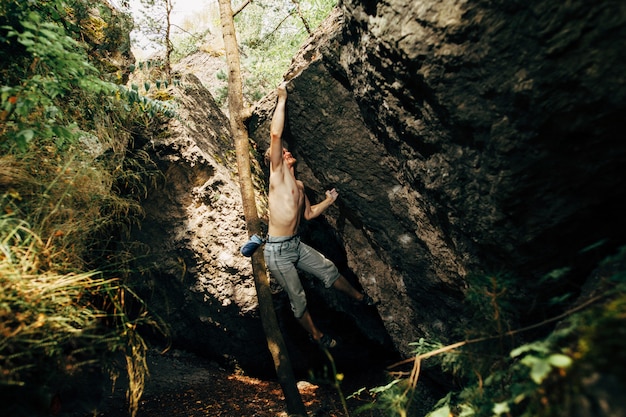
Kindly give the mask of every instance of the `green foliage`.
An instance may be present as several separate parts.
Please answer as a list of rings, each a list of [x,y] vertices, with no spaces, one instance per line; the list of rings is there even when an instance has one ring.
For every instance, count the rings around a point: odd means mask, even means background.
[[[21,45],[24,51],[23,57],[30,56],[29,70],[19,82],[13,85],[2,85],[0,93],[2,112],[0,118],[4,123],[0,145],[5,151],[16,145],[23,152],[34,137],[53,142],[59,147],[76,141],[81,133],[60,104],[74,93],[95,95],[110,94],[113,90],[113,86],[99,79],[95,68],[87,62],[85,51],[71,38],[65,34],[63,27],[56,23],[44,21],[38,13],[31,12],[24,15],[17,27],[3,26],[6,31],[6,38],[8,42]]]
[[[357,414],[361,414],[366,411],[373,410],[385,410],[391,416],[395,416],[406,417],[408,406],[410,399],[407,394],[406,381],[399,379],[394,379],[386,385],[372,388],[368,390],[370,396],[376,399],[365,405],[359,407],[356,411]],[[362,396],[365,389],[364,388],[352,394],[347,398],[358,398]]]
[[[274,89],[282,80],[295,54],[309,36],[308,28],[313,32],[329,14],[337,4],[336,0],[306,0],[295,3],[286,3],[274,0],[252,1],[236,15],[235,22],[240,51],[244,98],[249,103],[254,103]],[[202,48],[197,45],[210,33],[220,33],[219,21],[215,18],[215,25],[207,29],[204,25],[199,33],[191,31],[176,37],[173,41],[174,51],[172,60],[177,60]],[[227,96],[227,75],[221,70],[216,76],[217,80],[213,90],[217,92],[215,99],[220,106],[225,104]],[[220,57],[221,51],[209,50],[208,52]]]
[[[519,300],[515,294],[519,294],[516,279],[508,274],[496,274],[474,275],[468,277],[468,288],[464,302],[466,310],[471,313],[466,326],[461,327],[453,336],[462,340],[470,340],[484,338],[491,338],[483,342],[470,344],[464,347],[460,353],[453,353],[442,356],[442,365],[445,370],[450,371],[459,378],[474,381],[480,381],[489,373],[506,366],[506,358],[508,353],[515,345],[517,341],[514,336],[509,334],[511,330],[519,327],[518,317],[519,313],[518,307],[524,305],[523,300]]]
[[[543,382],[554,368],[568,368],[572,362],[571,358],[563,354],[551,352],[551,348],[544,343],[530,343],[513,350],[510,354],[511,358],[515,358],[523,356],[520,363],[530,368],[530,377],[538,385]]]
[[[626,248],[622,248],[616,255],[606,259],[599,269],[603,277],[597,285],[602,294],[585,301],[557,317],[560,321],[557,327],[532,341],[523,341],[518,337],[524,330],[555,323],[552,319],[523,329],[514,328],[521,305],[506,291],[516,284],[511,277],[500,274],[471,278],[466,307],[475,313],[471,321],[464,326],[465,341],[448,346],[422,340],[414,344],[416,356],[414,370],[411,374],[397,378],[387,385],[369,391],[379,396],[369,407],[385,408],[389,415],[423,415],[412,409],[411,401],[422,361],[436,353],[442,367],[458,377],[459,390],[450,392],[436,404],[427,417],[504,416],[535,417],[554,417],[575,414],[578,409],[588,406],[594,387],[588,388],[585,382],[591,374],[626,388],[626,379],[622,371],[626,366],[626,354],[623,348],[623,341],[626,336]],[[547,275],[541,283],[548,284],[561,278],[568,270],[563,269]]]
[[[307,27],[313,32],[330,13],[337,3],[335,0],[310,0],[291,3],[290,8],[285,8],[285,3],[276,2],[272,0],[264,0],[257,2],[253,2],[242,11],[236,18],[236,26],[242,50],[242,66],[244,70],[244,94],[249,103],[253,103],[271,91],[282,81],[283,77],[297,51],[309,36]]]
[[[131,89],[121,86],[119,92],[128,102],[132,106],[136,106],[141,113],[146,115],[150,120],[162,116],[169,118],[177,116],[176,115],[175,107],[167,102],[171,97],[167,95],[162,95],[158,91],[155,96],[161,98],[164,100],[152,99],[144,95],[139,92],[136,85],[133,85]],[[147,82],[143,84],[146,92],[150,91],[151,84]],[[130,106],[126,108],[130,111]],[[157,90],[159,87],[157,84]]]
[[[106,32],[103,39],[123,38],[122,29],[89,20],[88,9],[98,6],[84,0],[35,2],[9,0],[0,3],[0,215],[0,335],[0,392],[8,392],[1,387],[21,387],[32,390],[70,378],[80,369],[94,367],[106,370],[120,351],[125,357],[130,382],[129,399],[134,414],[142,390],[146,371],[145,354],[146,346],[137,329],[141,326],[157,326],[127,282],[135,257],[125,239],[144,216],[140,202],[159,178],[160,172],[147,153],[127,148],[134,140],[152,134],[173,111],[169,103],[141,96],[135,88],[128,89],[107,81],[107,75],[100,72],[82,41],[87,33]],[[2,398],[4,405],[10,404],[13,398]],[[105,47],[105,43],[98,43],[95,48]],[[159,82],[156,90],[166,85]]]
[[[165,73],[163,60],[151,60],[139,61],[136,67],[133,65],[130,70],[135,76],[131,85],[130,89],[122,86],[119,87],[120,95],[131,105],[126,110],[130,110],[133,105],[141,112],[136,116],[144,120],[146,128],[155,119],[159,119],[172,118],[176,116],[176,110],[173,98],[167,89],[170,84]],[[179,79],[174,79],[171,84],[175,85],[179,85]],[[141,89],[137,83],[143,84]]]

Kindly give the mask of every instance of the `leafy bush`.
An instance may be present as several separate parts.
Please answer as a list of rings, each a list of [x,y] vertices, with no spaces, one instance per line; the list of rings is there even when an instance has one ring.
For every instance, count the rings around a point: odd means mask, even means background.
[[[0,3],[0,197],[0,353],[0,391],[4,397],[15,387],[33,391],[76,376],[81,369],[93,368],[114,370],[113,362],[119,353],[125,357],[130,383],[129,397],[131,409],[135,412],[146,372],[145,354],[146,346],[137,328],[144,325],[158,327],[126,282],[133,257],[123,241],[144,215],[140,203],[159,176],[159,171],[146,153],[131,149],[133,141],[152,131],[145,126],[160,125],[163,118],[173,115],[167,104],[148,99],[106,79],[111,76],[98,71],[103,67],[101,49],[106,42],[88,46],[79,40],[85,38],[85,22],[92,24],[87,11],[99,5],[83,0],[52,0],[43,2],[8,0]],[[92,25],[88,28],[95,37],[100,30],[107,32],[103,37],[119,44],[123,36],[111,27]],[[9,411],[15,398],[1,398]]]
[[[419,390],[418,382],[422,363],[426,360],[435,361],[452,376],[456,376],[459,389],[450,392],[436,404],[427,417],[491,417],[495,416],[556,417],[575,414],[583,408],[588,415],[594,415],[594,386],[588,387],[589,376],[622,389],[626,386],[626,379],[621,371],[626,365],[626,355],[621,347],[626,331],[623,320],[626,316],[626,248],[622,248],[619,253],[603,262],[597,272],[602,278],[597,285],[596,293],[570,306],[568,310],[550,319],[520,328],[514,326],[523,304],[514,302],[507,290],[515,282],[505,275],[473,277],[467,297],[468,307],[476,313],[463,329],[467,339],[444,347],[441,343],[421,340],[417,343],[412,371],[394,379],[388,385],[370,390],[377,400],[362,409],[383,408],[392,416],[424,415],[416,411],[412,401]],[[519,337],[530,330],[549,326],[553,328],[534,340],[525,340]],[[613,410],[606,401],[602,408],[609,416]]]

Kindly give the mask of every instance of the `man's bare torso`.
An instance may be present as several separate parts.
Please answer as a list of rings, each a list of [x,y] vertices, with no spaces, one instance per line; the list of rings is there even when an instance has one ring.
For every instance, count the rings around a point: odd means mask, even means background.
[[[302,182],[296,179],[291,168],[283,161],[281,168],[270,171],[269,197],[269,227],[268,232],[270,236],[278,237],[283,236],[291,236],[296,234],[300,221],[305,201],[304,186]]]

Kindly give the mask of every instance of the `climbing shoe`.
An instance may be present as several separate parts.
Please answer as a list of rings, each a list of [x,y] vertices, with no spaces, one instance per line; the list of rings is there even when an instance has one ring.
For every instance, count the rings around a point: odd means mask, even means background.
[[[369,295],[365,294],[362,295],[364,295],[362,300],[359,301],[359,304],[366,306],[375,306],[381,303],[378,301],[373,300]]]
[[[311,337],[310,336],[311,341],[312,341],[318,344],[320,348],[324,349],[328,349],[336,347],[338,343],[333,338],[326,334],[324,334],[321,338],[321,339],[317,341]]]

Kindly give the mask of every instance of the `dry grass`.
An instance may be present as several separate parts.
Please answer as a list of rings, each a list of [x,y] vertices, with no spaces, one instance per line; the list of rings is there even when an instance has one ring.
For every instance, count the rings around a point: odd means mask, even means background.
[[[146,345],[136,330],[139,324],[152,324],[141,302],[123,283],[120,276],[105,277],[101,272],[88,270],[87,265],[93,262],[92,249],[100,245],[99,240],[104,232],[116,231],[118,235],[125,235],[142,216],[139,199],[120,197],[116,183],[136,192],[147,192],[141,182],[144,178],[124,168],[122,162],[112,169],[77,151],[62,154],[50,148],[43,147],[18,156],[8,155],[0,157],[0,358],[0,386],[31,386],[56,374],[74,375],[81,367],[95,365],[106,368],[106,360],[116,352],[124,352],[130,381],[128,396],[133,413],[142,394],[147,367],[145,360]],[[128,315],[130,299],[133,306],[140,305],[140,311],[134,311],[132,320]]]

